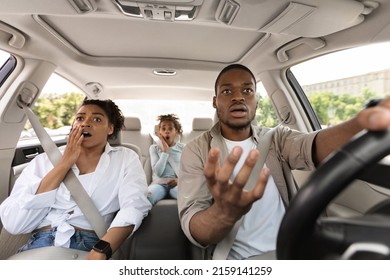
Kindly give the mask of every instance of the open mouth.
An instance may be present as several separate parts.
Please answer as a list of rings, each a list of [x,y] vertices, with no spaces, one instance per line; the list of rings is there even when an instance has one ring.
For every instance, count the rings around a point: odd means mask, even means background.
[[[231,112],[245,112],[248,110],[244,109],[235,109],[231,110]]]
[[[238,117],[246,114],[247,113],[247,109],[246,106],[242,105],[235,105],[230,108],[230,112],[231,112],[233,116],[237,116]]]
[[[84,137],[85,138],[91,137],[92,135],[87,131],[83,131],[82,134]]]

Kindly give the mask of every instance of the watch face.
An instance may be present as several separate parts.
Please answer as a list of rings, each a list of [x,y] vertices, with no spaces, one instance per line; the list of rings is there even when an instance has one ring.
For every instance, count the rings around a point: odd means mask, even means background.
[[[103,240],[99,240],[93,247],[93,251],[94,250],[98,252],[103,253],[105,254],[107,259],[110,259],[112,255],[112,250],[110,245],[111,244]]]
[[[94,247],[96,249],[102,252],[106,252],[110,247],[110,244],[107,242],[103,240],[101,240],[95,244]]]

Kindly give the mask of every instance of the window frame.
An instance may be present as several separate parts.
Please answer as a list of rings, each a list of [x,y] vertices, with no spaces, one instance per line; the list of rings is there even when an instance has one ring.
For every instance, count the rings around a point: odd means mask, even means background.
[[[16,67],[17,63],[17,61],[15,57],[10,54],[10,56],[2,66],[1,65],[0,72],[0,87],[4,84],[7,79],[11,74]]]

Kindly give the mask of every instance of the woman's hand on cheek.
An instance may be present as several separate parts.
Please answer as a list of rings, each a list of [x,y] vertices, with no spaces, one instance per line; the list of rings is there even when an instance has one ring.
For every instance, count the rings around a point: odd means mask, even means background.
[[[82,134],[82,127],[80,126],[74,126],[69,135],[66,147],[63,155],[62,160],[64,162],[71,167],[75,164],[81,152],[81,144],[84,138]]]

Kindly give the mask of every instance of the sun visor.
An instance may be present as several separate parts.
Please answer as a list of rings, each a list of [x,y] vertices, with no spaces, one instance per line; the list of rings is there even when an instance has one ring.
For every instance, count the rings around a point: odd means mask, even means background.
[[[354,1],[330,1],[321,7],[315,7],[298,3],[290,3],[288,7],[275,19],[261,29],[263,32],[276,33],[306,37],[318,37],[323,36],[360,24],[364,19],[363,11],[366,9],[362,3]]]
[[[286,2],[279,0],[273,0],[271,5],[266,1],[259,1],[256,3],[253,1],[240,1],[226,0],[220,2],[216,15],[217,21],[237,28],[254,29],[263,32],[297,36],[300,37],[319,37],[340,31],[359,24],[363,21],[365,16],[378,6],[376,2],[372,1],[336,0],[323,1],[315,3],[315,1],[288,2],[286,7]],[[253,5],[263,5],[262,9],[258,8]],[[280,3],[279,7],[275,6],[276,1]],[[256,11],[256,15],[252,14]]]

